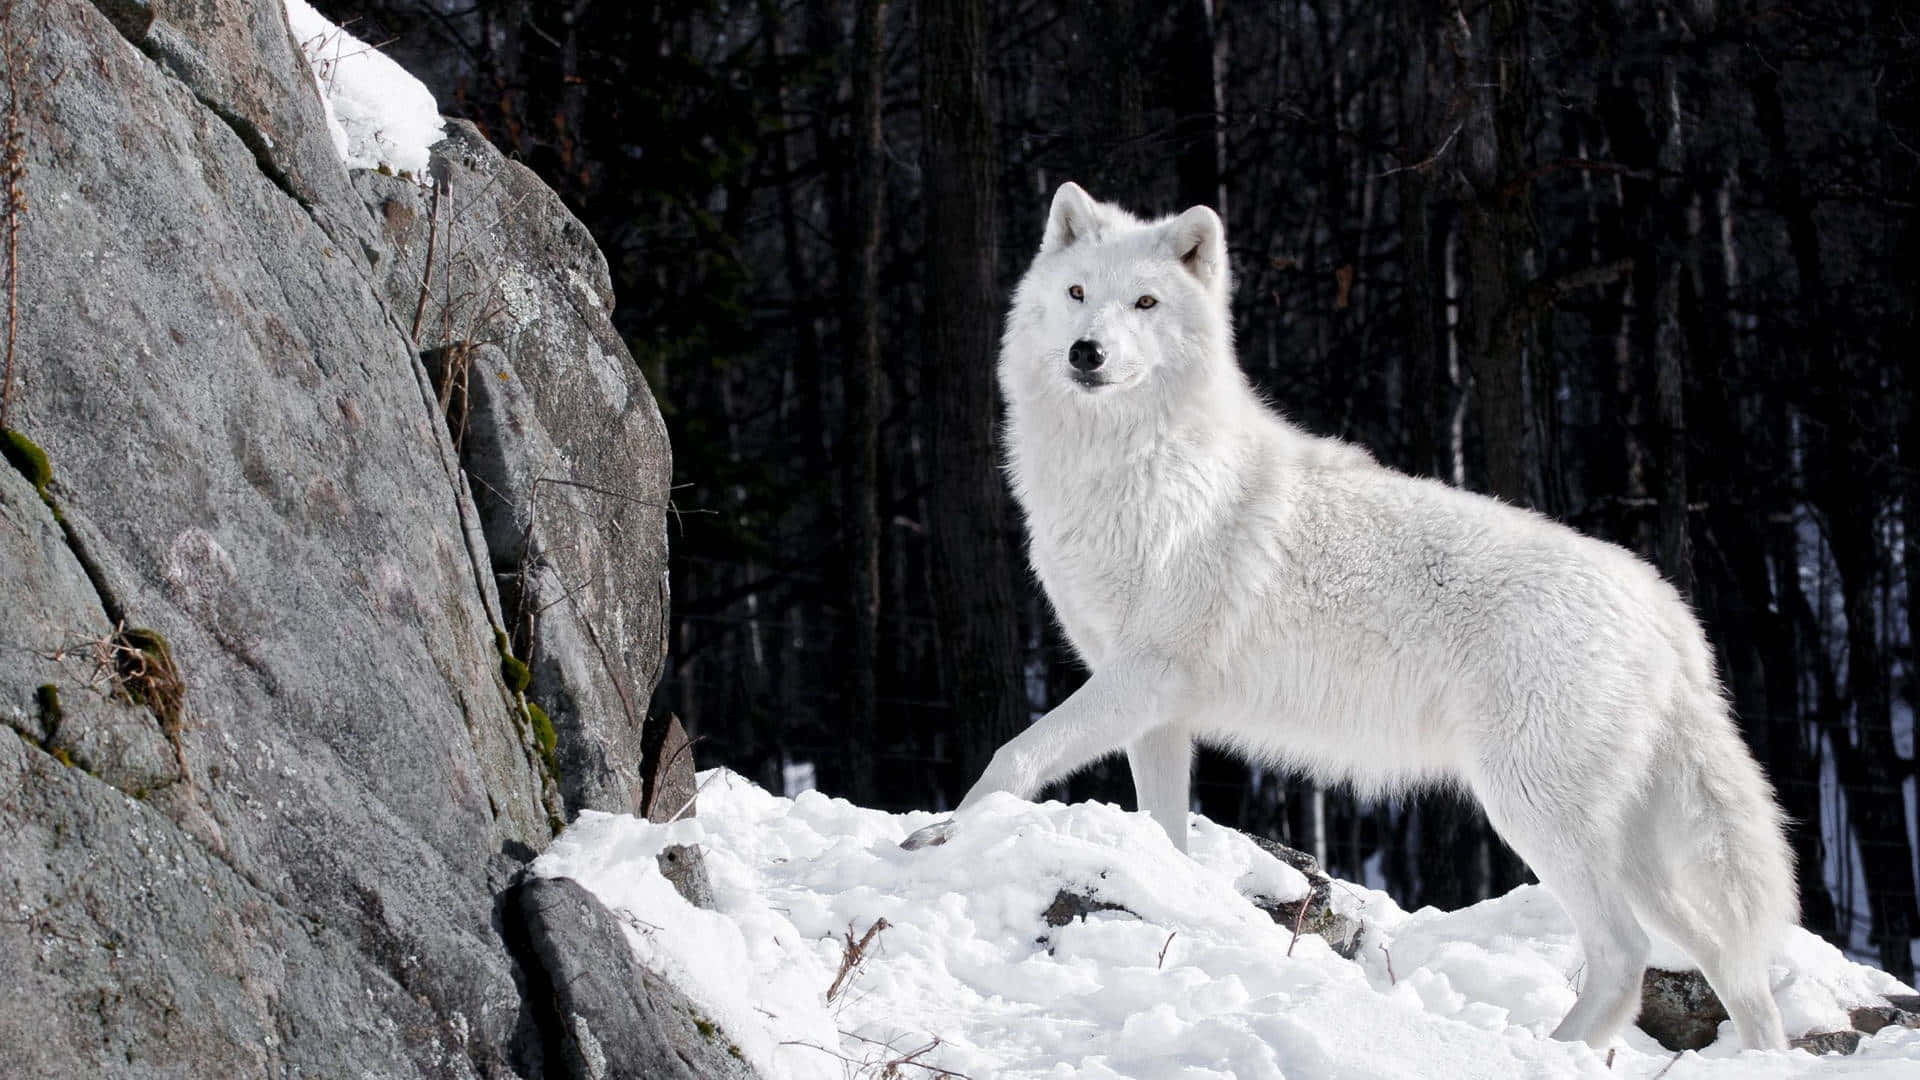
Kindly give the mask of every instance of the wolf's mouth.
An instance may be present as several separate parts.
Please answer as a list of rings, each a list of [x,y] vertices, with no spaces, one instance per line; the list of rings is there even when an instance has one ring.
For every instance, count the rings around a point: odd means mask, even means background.
[[[1075,371],[1070,374],[1071,380],[1080,387],[1089,391],[1095,391],[1110,384],[1112,380],[1106,378],[1095,372],[1087,372]]]

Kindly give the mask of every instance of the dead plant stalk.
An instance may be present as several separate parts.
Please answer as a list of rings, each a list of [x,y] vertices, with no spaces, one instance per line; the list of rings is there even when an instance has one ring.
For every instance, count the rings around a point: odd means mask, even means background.
[[[865,959],[867,949],[880,931],[887,929],[891,925],[883,918],[878,918],[856,942],[851,922],[844,937],[845,946],[841,966],[826,995],[826,1000],[831,1003],[842,989],[845,982]]]
[[[0,157],[4,162],[7,307],[4,372],[0,379],[0,430],[8,427],[15,373],[19,314],[18,293],[18,239],[28,207],[24,183],[27,175],[27,114],[54,89],[66,73],[64,67],[40,85],[32,86],[33,57],[46,22],[45,12],[23,39],[19,32],[19,10],[14,0],[0,0],[0,63],[5,65],[3,82],[7,96],[4,112],[5,131],[0,138]]]

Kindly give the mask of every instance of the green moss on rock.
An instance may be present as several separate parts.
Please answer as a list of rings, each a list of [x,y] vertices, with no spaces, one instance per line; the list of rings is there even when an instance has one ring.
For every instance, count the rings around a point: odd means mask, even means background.
[[[557,744],[557,735],[548,715],[538,704],[529,701],[526,705],[528,716],[532,726],[536,742],[543,754],[552,754]]]
[[[43,501],[48,500],[47,487],[52,477],[50,462],[44,450],[21,433],[11,428],[0,429],[0,451],[8,462],[28,480]]]
[[[503,631],[495,630],[496,645],[501,661],[501,674],[510,692],[516,695],[524,693],[531,681],[531,673],[529,668],[524,662],[513,656],[509,636]]]
[[[557,745],[557,733],[547,713],[537,704],[531,701],[525,701],[525,709],[527,718],[531,726],[534,739],[544,765],[556,782],[561,778],[561,772],[555,752]]]

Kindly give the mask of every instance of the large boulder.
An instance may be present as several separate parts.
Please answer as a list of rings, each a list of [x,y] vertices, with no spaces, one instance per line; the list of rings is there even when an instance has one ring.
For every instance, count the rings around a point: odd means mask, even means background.
[[[530,170],[504,157],[469,124],[453,120],[432,161],[433,189],[367,171],[355,179],[392,252],[376,276],[383,295],[427,347],[438,400],[446,403],[452,433],[469,476],[513,646],[531,665],[528,696],[559,733],[555,765],[566,808],[629,812],[639,809],[641,742],[647,702],[665,664],[667,595],[665,518],[672,470],[666,432],[649,389],[608,318],[614,299],[607,263],[585,230]]]
[[[605,271],[584,231],[530,175],[507,168],[469,128],[444,145],[435,169],[452,176],[483,158],[501,179],[485,218],[509,314],[490,340],[501,351],[493,455],[501,462],[560,461],[531,475],[521,546],[493,550],[516,503],[479,506],[424,357],[453,343],[421,328],[403,281],[425,258],[394,206],[431,207],[431,192],[402,180],[348,175],[333,154],[314,84],[288,34],[280,0],[197,3],[48,0],[38,32],[16,35],[42,84],[25,87],[29,107],[9,465],[0,488],[0,827],[10,839],[0,850],[0,1057],[24,1075],[534,1075],[551,1052],[527,1008],[525,972],[502,933],[501,889],[580,805],[627,809],[636,787],[639,716],[660,668],[666,448],[654,402],[609,322]],[[530,563],[553,576],[537,595],[517,577],[503,609],[502,568]],[[596,436],[565,430],[572,409]],[[532,650],[532,703],[520,693]],[[542,630],[563,609],[573,625]]]

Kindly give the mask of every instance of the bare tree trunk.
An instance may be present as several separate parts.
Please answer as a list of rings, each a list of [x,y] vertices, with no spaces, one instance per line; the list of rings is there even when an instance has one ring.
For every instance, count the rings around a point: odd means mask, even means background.
[[[1145,204],[1150,185],[1145,140],[1145,101],[1143,73],[1145,15],[1158,16],[1162,10],[1141,0],[1079,0],[1072,15],[1089,47],[1075,50],[1075,71],[1071,74],[1086,90],[1075,95],[1086,113],[1069,127],[1077,141],[1074,153],[1080,180],[1098,198],[1136,207]]]
[[[1406,283],[1403,303],[1408,348],[1405,360],[1404,424],[1408,434],[1407,465],[1412,473],[1443,478],[1450,474],[1445,462],[1441,381],[1443,361],[1439,346],[1442,315],[1437,280],[1444,271],[1432,242],[1429,213],[1430,171],[1437,166],[1445,133],[1435,132],[1435,103],[1441,96],[1431,51],[1438,33],[1430,5],[1419,0],[1404,0],[1399,9],[1403,70],[1399,96],[1398,139],[1401,161],[1395,174],[1403,245],[1402,272]]]
[[[929,0],[918,7],[922,73],[923,171],[925,186],[925,337],[922,347],[924,394],[932,418],[930,518],[933,596],[964,784],[980,774],[997,747],[1024,727],[1029,717],[1023,686],[1006,512],[994,437],[997,417],[994,372],[1000,316],[995,277],[997,243],[993,131],[987,95],[985,0]]]
[[[1224,186],[1225,134],[1221,80],[1225,62],[1225,35],[1219,21],[1225,0],[1182,0],[1177,9],[1178,66],[1170,88],[1174,98],[1180,206],[1209,205],[1225,220],[1227,212],[1226,191]]]
[[[882,111],[884,81],[886,0],[860,0],[856,11],[853,48],[854,137],[851,202],[854,243],[853,305],[847,337],[848,372],[845,381],[848,427],[849,598],[853,625],[848,731],[842,741],[846,796],[861,805],[873,802],[877,703],[878,622],[880,609],[879,402],[881,387],[879,327],[880,248],[885,199]]]
[[[1527,164],[1529,87],[1528,0],[1491,0],[1470,25],[1471,103],[1463,127],[1463,171],[1472,193],[1464,208],[1469,286],[1469,358],[1486,462],[1488,490],[1496,496],[1519,506],[1539,507],[1543,496],[1535,455],[1545,449],[1546,430],[1533,413],[1551,408],[1550,387],[1527,385],[1549,369],[1536,355],[1535,315],[1527,299],[1534,231]],[[1488,892],[1501,893],[1526,879],[1524,864],[1482,824],[1476,844],[1485,846]]]
[[[1627,184],[1640,189],[1628,224],[1635,232],[1635,339],[1642,362],[1652,367],[1651,484],[1655,507],[1651,552],[1664,577],[1687,595],[1693,587],[1686,458],[1684,400],[1688,359],[1679,316],[1683,275],[1695,253],[1699,230],[1697,205],[1689,205],[1695,194],[1674,178],[1684,171],[1686,148],[1675,58],[1663,54],[1654,79],[1652,107],[1632,118],[1639,150],[1622,160],[1651,174],[1648,179]],[[1621,87],[1622,107],[1640,113],[1632,91]],[[1661,40],[1679,41],[1675,26],[1661,26]],[[1678,236],[1688,241],[1684,250],[1674,243]],[[1657,12],[1655,18],[1669,19],[1668,13]]]
[[[1465,171],[1473,193],[1466,212],[1473,376],[1486,460],[1488,486],[1492,493],[1519,506],[1536,506],[1536,477],[1529,458],[1529,415],[1526,367],[1532,319],[1524,300],[1528,276],[1526,265],[1532,235],[1531,204],[1525,170],[1528,0],[1491,0],[1474,26],[1473,41],[1475,96],[1465,132]]]

